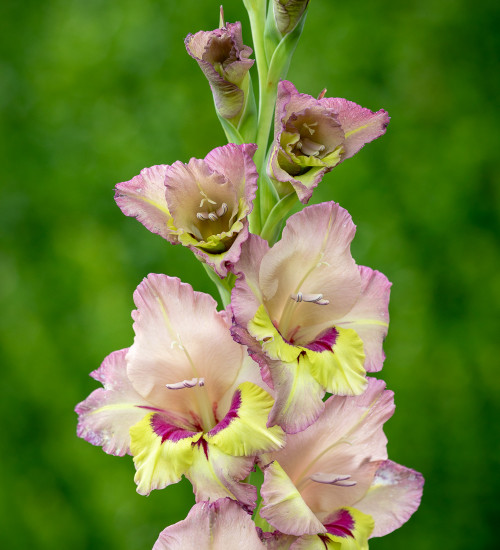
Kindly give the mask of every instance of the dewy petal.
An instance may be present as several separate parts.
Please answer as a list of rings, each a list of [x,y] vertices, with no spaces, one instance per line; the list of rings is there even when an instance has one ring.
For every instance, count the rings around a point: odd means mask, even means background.
[[[362,148],[367,143],[372,141],[385,133],[390,120],[388,113],[383,109],[376,112],[375,113],[368,109],[360,106],[355,103],[342,98],[323,98],[319,102],[336,112],[345,134],[345,139],[343,159],[350,158]]]
[[[268,393],[258,386],[249,382],[245,382],[238,387],[234,395],[229,412],[205,437],[209,444],[214,445],[227,454],[234,456],[251,456],[279,449],[283,446],[285,439],[283,431],[277,426],[270,428],[266,427],[269,412],[273,406],[274,400]]]
[[[186,519],[179,522],[163,530],[152,550],[229,550],[237,548],[241,550],[262,550],[266,548],[260,540],[251,517],[233,500],[227,498],[209,502],[201,502],[193,506]]]
[[[274,461],[264,468],[264,480],[261,490],[263,505],[259,513],[265,519],[273,526],[283,533],[298,536],[306,534],[315,534],[325,532],[324,527],[304,501],[293,483],[278,462]]]
[[[106,453],[121,456],[130,452],[130,440],[129,429],[145,416],[150,403],[145,400],[136,392],[127,376],[125,354],[129,350],[125,349],[111,353],[103,362],[99,369],[90,374],[105,386],[96,390],[84,401],[79,404],[75,409],[79,416],[77,431],[77,435],[94,445],[101,446]]]
[[[355,226],[348,212],[333,201],[308,207],[288,219],[281,240],[275,244],[262,260],[260,272],[260,284],[268,312],[273,320],[280,320],[286,306],[293,307],[293,313],[288,326],[300,326],[294,341],[299,342],[305,335],[309,343],[319,331],[309,330],[311,326],[320,325],[326,322],[340,318],[350,310],[358,298],[361,287],[361,279],[356,265],[351,255],[350,245],[355,233]],[[299,292],[321,295],[330,302],[325,307],[307,303],[292,303],[290,296]]]
[[[363,341],[364,351],[366,357],[364,367],[369,372],[379,371],[382,367],[385,357],[382,347],[383,342],[387,334],[389,319],[388,307],[391,284],[383,274],[364,266],[360,266],[361,282],[361,294],[356,304],[343,318],[338,320],[336,325],[354,329]]]
[[[164,238],[173,242],[178,241],[169,227],[171,217],[165,197],[164,179],[168,165],[158,165],[148,168],[144,168],[139,175],[126,182],[118,183],[115,188],[115,201],[125,215],[134,217],[148,229]]]
[[[208,295],[194,291],[190,285],[181,283],[179,279],[151,273],[139,286],[133,296],[138,310],[133,311],[135,340],[127,355],[129,377],[138,393],[158,407],[183,414],[198,410],[197,391],[207,392],[210,404],[218,403],[238,377],[246,354],[245,349],[233,340],[227,327],[225,315],[216,312],[216,302]],[[179,390],[169,390],[166,385],[193,378],[204,378],[204,387]]]
[[[388,460],[380,464],[369,490],[363,498],[355,504],[355,507],[363,512],[372,515],[375,521],[375,527],[371,537],[377,537],[383,536],[398,528],[407,521],[419,506],[423,489],[424,479],[420,473]]]
[[[131,451],[134,456],[134,461],[136,469],[135,481],[138,485],[137,490],[140,494],[147,495],[154,489],[159,489],[178,482],[191,466],[194,457],[193,446],[200,438],[202,434],[181,429],[169,423],[167,419],[160,413],[149,413],[139,422],[130,429],[131,443]]]
[[[325,403],[325,409],[316,422],[300,433],[288,435],[285,448],[271,454],[271,460],[277,460],[299,490],[304,500],[314,513],[322,520],[334,510],[344,506],[353,506],[367,493],[379,463],[387,459],[386,444],[387,440],[383,432],[383,423],[392,415],[394,408],[392,392],[385,390],[385,382],[369,378],[367,390],[362,394],[354,397],[331,396]],[[350,480],[357,484],[351,487],[330,485],[315,482],[311,477],[319,473],[323,475],[336,474],[350,475]]]
[[[192,483],[197,502],[228,497],[238,501],[249,511],[254,509],[257,496],[256,486],[240,482],[252,472],[255,461],[254,457],[238,457],[230,456],[219,449],[216,445],[211,445],[203,438],[193,448],[193,462],[186,476]]]

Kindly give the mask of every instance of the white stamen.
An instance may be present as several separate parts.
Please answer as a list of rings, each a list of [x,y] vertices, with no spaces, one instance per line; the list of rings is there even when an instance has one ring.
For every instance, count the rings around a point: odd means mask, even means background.
[[[165,385],[167,389],[175,390],[187,388],[191,388],[197,385],[201,386],[200,387],[204,386],[204,378],[192,378],[192,379],[179,382],[178,383],[168,384]]]
[[[314,303],[318,305],[329,305],[329,300],[323,298],[323,294],[303,294],[301,291],[296,294],[290,294],[290,298],[298,303],[302,301],[310,303]]]
[[[199,220],[206,221],[208,219],[208,215],[207,213],[199,212],[196,215],[196,216]]]
[[[312,135],[316,132],[315,131],[313,128],[313,127],[318,125],[318,122],[313,122],[315,123],[306,124],[308,123],[303,123],[303,127],[307,129],[309,131],[310,135]]]
[[[217,221],[218,217],[216,213],[215,212],[211,212],[208,214],[208,218],[212,221]]]
[[[349,481],[352,476],[345,474],[333,474],[319,473],[315,473],[310,476],[311,480],[319,483],[326,484],[335,485],[341,487],[353,487],[358,483],[355,481]]]
[[[219,209],[217,209],[215,213],[219,218],[221,217],[227,212],[228,208],[227,204],[223,202]]]

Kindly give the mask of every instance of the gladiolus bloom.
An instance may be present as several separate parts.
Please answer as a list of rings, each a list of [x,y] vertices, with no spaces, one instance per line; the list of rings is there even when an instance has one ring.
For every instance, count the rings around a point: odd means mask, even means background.
[[[140,284],[133,297],[138,310],[133,311],[135,339],[130,349],[112,353],[93,375],[105,387],[94,392],[75,409],[79,415],[78,435],[111,454],[133,454],[137,472],[135,478],[140,494],[178,482],[184,474],[193,484],[197,500],[203,500],[232,497],[251,510],[255,502],[255,487],[240,482],[252,471],[256,454],[280,448],[285,440],[280,428],[266,428],[266,421],[273,402],[271,395],[259,386],[258,371],[242,347],[232,340],[226,314],[216,312],[216,303],[210,296],[198,292],[174,278],[152,274]]]
[[[314,424],[302,432],[288,436],[286,446],[281,450],[266,457],[264,468],[264,481],[261,491],[263,502],[260,515],[282,533],[299,537],[289,550],[325,548],[340,549],[368,549],[367,538],[387,535],[407,521],[419,505],[422,493],[423,479],[419,473],[387,460],[387,440],[383,432],[383,423],[394,414],[393,393],[386,390],[384,381],[370,379],[367,390],[361,396],[349,397],[332,396],[327,400],[325,410]]]
[[[385,109],[375,113],[343,98],[324,98],[316,99],[309,95],[299,93],[290,81],[281,81],[278,86],[278,92],[275,116],[275,138],[268,166],[268,175],[275,182],[280,193],[287,194],[294,188],[301,202],[307,203],[313,191],[325,174],[342,161],[353,156],[367,143],[384,134],[390,119]]]
[[[148,229],[175,244],[180,243],[188,247],[215,270],[220,277],[226,277],[229,266],[235,263],[239,257],[242,242],[248,237],[248,214],[252,211],[257,185],[257,171],[252,159],[257,146],[246,144],[241,145],[229,144],[212,150],[203,160],[192,158],[187,165],[178,161],[171,165],[161,165],[143,169],[140,174],[129,181],[117,184],[115,200],[125,215],[135,217]]]
[[[240,275],[233,290],[231,305],[234,319],[233,335],[237,341],[248,346],[250,353],[261,364],[263,377],[276,392],[276,401],[269,419],[269,425],[280,424],[289,434],[303,430],[318,417],[324,406],[322,399],[326,391],[336,395],[358,395],[366,388],[365,371],[379,371],[385,358],[381,347],[388,328],[389,282],[383,274],[357,265],[351,255],[350,244],[356,230],[348,212],[332,202],[308,207],[289,218],[280,241],[271,248],[259,237],[251,235],[234,270]]]

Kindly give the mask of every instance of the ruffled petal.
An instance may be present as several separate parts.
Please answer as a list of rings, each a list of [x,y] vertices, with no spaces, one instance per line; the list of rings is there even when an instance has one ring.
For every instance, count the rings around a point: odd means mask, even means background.
[[[187,471],[193,462],[194,455],[193,446],[204,434],[184,430],[170,423],[162,413],[149,413],[139,422],[130,429],[131,443],[131,451],[134,456],[134,461],[136,468],[136,474],[134,479],[137,485],[137,490],[140,494],[147,495],[154,489],[161,489],[167,486],[178,482]]]
[[[337,395],[359,395],[366,389],[367,383],[365,376],[366,372],[363,366],[365,356],[363,350],[363,343],[355,330],[337,327],[335,342],[330,350],[315,351],[307,350],[307,357],[311,374],[327,392]]]
[[[364,367],[369,372],[379,371],[382,367],[385,357],[382,346],[384,340],[387,334],[389,319],[388,307],[391,284],[383,274],[367,267],[359,267],[361,278],[361,293],[359,299],[351,310],[335,324],[339,326],[354,329],[363,342],[365,357]]]
[[[334,510],[344,506],[354,506],[368,491],[379,463],[387,459],[386,444],[387,440],[383,432],[383,424],[394,412],[393,393],[385,389],[385,382],[369,378],[367,390],[363,394],[353,397],[332,396],[325,402],[325,409],[316,422],[300,433],[288,435],[286,447],[280,451],[272,453],[270,459],[277,460],[293,482],[299,489],[304,500],[315,514],[322,520]],[[345,477],[354,484],[335,482],[333,478]],[[331,476],[331,483],[325,483],[327,476]]]
[[[94,445],[101,446],[106,453],[121,456],[130,452],[130,438],[129,431],[131,427],[144,417],[150,404],[136,392],[127,376],[125,356],[127,349],[111,353],[103,362],[99,369],[90,374],[105,386],[96,390],[84,401],[77,405],[75,410],[79,416],[77,431],[77,435]]]
[[[228,497],[240,502],[248,512],[254,509],[257,496],[256,486],[240,482],[250,474],[254,466],[254,457],[238,457],[230,456],[213,445],[208,444],[204,437],[193,448],[193,462],[186,476],[192,484],[197,502]]]
[[[315,534],[324,532],[325,528],[304,501],[293,483],[278,462],[274,461],[264,468],[264,480],[261,490],[263,505],[259,514],[282,533],[299,536],[306,534]]]
[[[274,403],[273,398],[264,390],[258,386],[249,382],[245,382],[238,387],[233,397],[230,409],[226,415],[205,437],[209,444],[214,445],[227,454],[234,456],[251,456],[276,450],[283,446],[285,439],[283,431],[277,426],[270,428],[266,427],[269,413]]]
[[[361,287],[361,278],[350,251],[350,244],[355,234],[355,227],[348,212],[335,203],[331,202],[311,206],[290,217],[284,229],[282,239],[274,245],[262,260],[260,272],[260,285],[271,319],[279,321],[283,337],[288,338],[286,331],[299,327],[294,337],[297,343],[312,341],[319,331],[314,333],[314,326],[339,318],[348,312],[357,300]],[[295,303],[290,296],[298,293],[321,294],[330,304],[320,306],[305,302]]]
[[[342,98],[324,98],[318,101],[338,114],[338,119],[341,124],[345,134],[345,138],[343,159],[350,158],[362,148],[366,143],[370,142],[384,134],[391,118],[384,109],[374,112],[368,109],[360,106],[355,103]]]
[[[238,199],[243,199],[247,208],[249,213],[256,195],[258,174],[255,164],[252,159],[257,147],[255,144],[247,144],[237,145],[232,143],[214,149],[206,156],[205,161],[211,169],[225,176],[232,184],[235,190]]]
[[[280,425],[288,433],[292,434],[302,431],[314,422],[324,409],[323,397],[325,393],[324,389],[310,373],[308,361],[304,355],[300,355],[295,362],[268,361],[268,367],[276,394],[276,402],[270,413],[268,425]]]
[[[138,310],[133,312],[135,337],[134,343],[127,356],[129,377],[137,391],[146,399],[160,408],[188,415],[199,410],[198,392],[196,388],[176,390],[170,390],[165,386],[194,378],[204,378],[203,392],[207,392],[209,404],[217,404],[238,378],[246,353],[245,349],[233,340],[227,327],[225,315],[216,312],[216,302],[208,295],[194,291],[190,285],[182,283],[176,278],[151,273],[139,286],[133,297]]]
[[[392,532],[406,522],[419,507],[423,489],[424,479],[420,473],[388,460],[381,463],[366,495],[354,505],[361,511],[372,516],[375,521],[375,527],[371,536],[380,537]]]
[[[265,546],[260,540],[256,529],[251,518],[237,503],[230,499],[220,499],[213,502],[201,502],[194,505],[185,520],[179,522],[163,530],[152,550],[227,550],[237,548],[241,550],[264,550]]]
[[[234,267],[234,272],[239,276],[232,291],[231,300],[231,308],[235,323],[240,327],[246,330],[248,323],[255,315],[258,308],[263,302],[263,297],[259,285],[259,273],[262,260],[265,255],[269,250],[268,242],[256,235],[251,234],[244,244],[242,245],[240,258]]]
[[[115,188],[115,201],[125,215],[137,218],[148,230],[170,241],[176,243],[177,239],[171,228],[171,217],[165,197],[164,179],[168,165],[158,165],[148,168],[144,168],[139,175],[126,182],[118,183]]]

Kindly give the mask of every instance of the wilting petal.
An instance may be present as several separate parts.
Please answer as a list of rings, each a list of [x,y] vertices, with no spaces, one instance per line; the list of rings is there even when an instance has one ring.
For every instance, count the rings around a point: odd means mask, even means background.
[[[260,515],[281,532],[292,535],[315,534],[324,532],[325,528],[304,501],[293,483],[278,462],[274,461],[264,468],[264,480],[261,490],[264,505],[260,511]]]
[[[367,267],[359,267],[361,278],[361,291],[358,301],[345,316],[337,321],[336,325],[354,329],[363,341],[364,352],[366,357],[364,365],[366,371],[371,372],[379,371],[382,367],[385,357],[382,346],[384,340],[387,334],[389,319],[388,307],[391,284],[383,274]]]
[[[343,160],[351,157],[361,149],[365,144],[370,142],[384,134],[391,118],[384,109],[374,112],[368,109],[360,106],[355,103],[342,98],[324,98],[319,100],[321,104],[333,110],[337,115],[339,121],[344,131],[345,136]]]
[[[229,499],[220,499],[214,502],[201,502],[193,506],[186,519],[166,528],[160,535],[152,550],[228,550],[237,548],[241,550],[264,550],[265,546],[260,540],[255,526],[250,517],[237,503]]]
[[[279,449],[283,446],[285,439],[283,431],[277,426],[270,428],[266,427],[268,415],[274,403],[273,399],[268,393],[258,386],[249,382],[245,382],[238,387],[234,395],[229,412],[205,437],[209,444],[214,445],[227,454],[234,456],[251,456]]]
[[[375,527],[371,536],[376,537],[384,536],[398,528],[407,521],[420,505],[424,481],[422,474],[388,460],[381,463],[376,473],[372,483],[367,493],[355,506],[363,512],[371,515],[375,520]]]
[[[178,279],[160,275],[151,274],[139,286],[133,297],[138,310],[133,312],[135,337],[134,343],[127,356],[128,364],[128,375],[135,389],[146,399],[160,408],[185,414],[189,411],[199,411],[199,416],[203,417],[203,411],[199,410],[198,392],[196,388],[177,390],[170,390],[165,386],[194,378],[204,378],[203,391],[207,393],[209,404],[218,403],[237,378],[242,367],[245,349],[233,341],[227,327],[225,317],[216,311],[216,302],[208,295],[194,291],[190,285],[182,283]]]
[[[105,386],[96,390],[84,401],[79,404],[75,409],[79,416],[77,434],[94,445],[101,446],[106,453],[121,456],[130,452],[130,440],[129,429],[145,416],[150,405],[134,389],[126,374],[125,350],[115,351],[105,359],[99,369],[90,374]]]
[[[254,457],[236,457],[228,455],[213,445],[208,444],[205,439],[201,439],[198,444],[193,447],[193,462],[186,476],[192,483],[197,502],[202,501],[228,497],[238,501],[249,511],[254,510],[257,494],[255,486],[245,483],[241,483],[252,471],[255,461]]]
[[[171,217],[165,197],[164,179],[168,165],[159,165],[143,169],[139,175],[126,182],[118,183],[115,188],[115,201],[125,215],[135,217],[149,230],[173,242],[178,241],[169,226]]]
[[[170,423],[168,417],[161,413],[150,413],[130,429],[131,443],[131,451],[134,456],[134,461],[136,468],[135,481],[138,485],[137,490],[140,494],[148,495],[153,489],[159,489],[178,482],[191,466],[194,457],[193,446],[203,434],[184,430]]]

